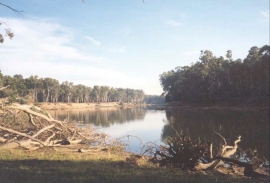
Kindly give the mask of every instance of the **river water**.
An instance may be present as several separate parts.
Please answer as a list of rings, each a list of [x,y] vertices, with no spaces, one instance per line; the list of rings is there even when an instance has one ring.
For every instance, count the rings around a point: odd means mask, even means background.
[[[168,136],[173,136],[175,132],[172,127],[169,121],[173,122],[174,129],[180,133],[187,130],[189,133],[192,139],[199,138],[203,140],[207,140],[212,142],[217,146],[221,146],[223,141],[218,135],[214,133],[214,130],[221,134],[226,140],[229,145],[233,145],[234,139],[235,141],[240,134],[243,140],[239,143],[241,149],[246,150],[249,148],[258,150],[260,156],[266,156],[269,160],[269,110],[260,109],[246,110],[214,109],[193,109],[171,110],[160,111],[150,110],[143,108],[98,108],[100,109],[76,110],[62,110],[50,111],[51,115],[57,119],[63,120],[67,117],[70,122],[75,121],[79,121],[86,124],[90,124],[101,131],[106,133],[115,138],[118,138],[127,135],[134,136],[132,137],[122,139],[129,145],[127,150],[134,152],[140,153],[142,147],[141,143],[154,142],[158,144],[165,142]]]

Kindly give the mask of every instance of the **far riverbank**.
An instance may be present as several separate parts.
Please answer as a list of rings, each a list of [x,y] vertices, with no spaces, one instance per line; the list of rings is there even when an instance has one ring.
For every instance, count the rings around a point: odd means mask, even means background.
[[[113,102],[101,103],[63,103],[59,102],[55,103],[49,103],[45,102],[35,103],[35,105],[36,105],[43,109],[48,110],[62,110],[81,109],[85,109],[108,108],[119,108],[123,107],[127,108],[140,107],[145,107],[149,109],[159,110],[172,109],[198,109],[196,108],[205,109],[222,109],[226,108],[235,109],[269,109],[269,99],[263,98],[261,99],[251,100],[243,100],[237,99],[238,100],[216,101],[215,102],[211,101],[191,102],[174,101],[163,104],[148,104],[142,103],[144,104],[128,103]]]
[[[125,107],[129,108],[130,107],[134,107],[145,106],[144,104],[126,103],[113,102],[103,103],[58,103],[50,103],[43,102],[34,104],[45,110],[62,110],[81,109],[86,109],[105,108],[116,108]]]
[[[147,104],[147,108],[152,109],[158,110],[173,109],[224,109],[269,109],[269,98],[252,99],[252,98],[245,99],[241,99],[237,98],[238,99],[234,99],[223,101],[214,101],[209,100],[199,101],[190,102],[178,101],[167,102],[167,103],[161,105],[157,104]]]

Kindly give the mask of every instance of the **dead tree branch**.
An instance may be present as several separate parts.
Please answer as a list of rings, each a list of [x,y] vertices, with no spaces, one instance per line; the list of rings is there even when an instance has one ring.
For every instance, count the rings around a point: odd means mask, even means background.
[[[13,8],[12,7],[7,5],[0,2],[0,5],[5,7],[13,11],[14,12],[22,15],[23,11],[18,10]]]
[[[81,143],[88,145],[96,144],[94,146],[104,147],[108,146],[106,143],[107,135],[102,133],[97,132],[91,128],[87,125],[81,127],[77,127],[78,125],[71,123],[63,122],[55,119],[45,111],[37,110],[33,107],[28,105],[22,105],[14,104],[10,106],[5,106],[3,109],[4,119],[10,119],[5,122],[9,125],[0,125],[0,141],[8,148],[12,147],[16,147],[20,146],[32,150],[42,147],[47,146],[51,147],[55,146],[70,145]],[[19,123],[23,124],[19,128],[15,125]],[[12,119],[19,114],[19,117],[15,120]],[[13,143],[13,145],[9,146],[8,143]]]
[[[9,86],[10,88],[10,85],[6,85],[8,86],[2,87],[1,86],[0,91],[8,88]]]

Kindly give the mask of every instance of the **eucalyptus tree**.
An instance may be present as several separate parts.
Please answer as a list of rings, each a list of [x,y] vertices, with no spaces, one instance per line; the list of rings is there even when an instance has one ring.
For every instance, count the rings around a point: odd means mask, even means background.
[[[61,98],[62,102],[66,102],[69,103],[71,102],[71,98],[72,92],[74,85],[73,87],[73,82],[64,81],[60,86],[61,94]]]
[[[45,102],[49,102],[49,98],[52,90],[58,88],[59,84],[58,80],[51,78],[44,78],[43,83],[43,85],[45,89],[46,93]]]
[[[38,97],[37,97],[39,89],[38,86],[38,81],[39,83],[38,76],[36,75],[32,76],[32,74],[30,77],[25,79],[25,83],[28,90],[29,90],[29,94],[31,95],[33,102],[37,102],[38,101]]]
[[[58,84],[53,87],[50,93],[50,100],[48,101],[53,102],[58,102],[59,97],[61,93],[60,88],[59,81]]]
[[[95,85],[93,88],[92,93],[93,98],[95,102],[100,102],[100,86]]]
[[[10,77],[12,76],[5,75],[3,78],[3,86],[8,86],[10,87],[6,90],[2,91],[3,92],[2,96],[3,95],[2,97],[6,97],[10,95],[14,95],[17,94],[17,87],[15,81],[14,83],[14,78]]]
[[[93,88],[80,84],[74,86],[72,82],[64,81],[60,86],[58,80],[51,78],[38,78],[37,75],[24,79],[22,75],[15,75],[12,77],[7,75],[5,76],[1,75],[0,71],[0,81],[4,87],[10,85],[9,89],[4,92],[2,90],[0,93],[0,97],[5,97],[9,95],[24,97],[30,95],[33,102],[76,102],[78,103],[95,102],[143,102],[144,98],[144,92],[141,90],[128,89],[118,88],[115,89],[111,87],[107,86],[99,86],[95,85]]]
[[[7,95],[13,95],[25,97],[28,93],[28,91],[26,87],[25,82],[22,75],[14,75],[13,77],[9,76],[5,76],[3,77],[4,81],[4,86],[8,86],[9,84],[9,88],[6,92]]]
[[[144,91],[142,90],[138,90],[138,102],[141,103],[144,101],[145,95]]]
[[[86,103],[90,102],[90,97],[92,90],[92,88],[87,86],[83,86],[83,101],[81,101],[85,103],[86,101]]]
[[[269,62],[270,48],[266,45],[260,49],[255,46],[250,49],[248,54],[243,63],[240,58],[234,61],[232,57],[232,50],[227,50],[226,59],[214,56],[212,52],[208,50],[202,51],[199,60],[194,65],[182,67],[177,67],[173,70],[165,72],[160,75],[160,82],[163,88],[166,101],[171,101],[180,100],[197,102],[201,100],[224,100],[236,97],[248,97],[252,96],[257,97],[264,97],[269,95]]]
[[[131,97],[132,102],[137,103],[138,99],[138,97],[139,91],[137,90],[131,90],[131,94],[132,98]]]
[[[130,101],[131,103],[131,101],[133,97],[133,95],[132,97],[133,93],[131,89],[127,88],[126,91],[126,95],[128,104]]]
[[[108,94],[110,90],[110,87],[106,86],[101,86],[100,89],[100,96],[101,102],[108,102]]]
[[[75,85],[73,86],[73,90],[70,92],[72,93],[71,96],[71,101],[77,103],[81,103],[83,99],[83,85],[79,84],[81,85]]]
[[[259,73],[263,76],[259,77],[261,78],[262,92],[263,95],[269,96],[269,86],[270,78],[269,80],[270,75],[269,71],[270,65],[270,47],[269,45],[265,45],[260,49],[259,53],[261,60],[261,68],[259,68],[260,71],[256,73]]]
[[[252,47],[249,51],[249,54],[248,54],[246,59],[244,59],[244,64],[246,64],[248,66],[249,70],[249,79],[250,81],[249,88],[250,93],[251,91],[252,90],[254,86],[253,79],[253,73],[254,67],[256,63],[259,59],[259,48],[256,46]]]
[[[175,79],[174,81],[174,77],[175,73],[174,70],[170,70],[172,71],[163,72],[160,76],[160,83],[163,88],[163,95],[166,96],[167,100],[168,101],[169,101],[173,98],[173,94],[172,94],[174,91],[173,87],[174,83]]]
[[[116,98],[117,102],[126,102],[127,100],[127,93],[125,89],[121,88],[117,88],[116,91]]]
[[[116,91],[113,87],[111,88],[110,89],[108,93],[108,102],[115,102],[116,100]]]
[[[16,85],[16,91],[19,97],[20,96],[25,97],[29,93],[26,87],[24,78],[23,77],[21,74],[17,74],[13,76],[13,80],[15,85]]]
[[[150,104],[164,104],[165,103],[165,99],[164,96],[154,95],[145,95],[145,103]]]

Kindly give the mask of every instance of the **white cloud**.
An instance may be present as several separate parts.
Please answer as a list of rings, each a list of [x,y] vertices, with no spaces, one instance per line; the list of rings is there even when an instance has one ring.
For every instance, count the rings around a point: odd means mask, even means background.
[[[37,75],[40,77],[49,77],[54,78],[60,81],[68,81],[89,86],[98,85],[105,85],[115,87],[142,89],[147,93],[152,94],[153,88],[161,91],[158,81],[149,78],[145,79],[136,77],[132,77],[127,73],[122,72],[112,69],[108,58],[95,56],[79,48],[83,48],[82,44],[74,43],[77,39],[75,39],[76,34],[72,29],[61,25],[52,20],[46,20],[40,19],[34,20],[16,19],[0,17],[1,22],[2,21],[8,22],[9,27],[11,28],[15,35],[12,40],[6,39],[4,43],[0,45],[0,68],[3,74],[12,76],[16,74],[21,74],[26,78],[32,75]],[[114,53],[123,53],[127,52],[125,46],[109,50]]]
[[[117,48],[115,48],[109,49],[109,51],[115,54],[118,53],[125,53],[126,51],[126,49],[124,45],[123,47]]]
[[[84,72],[88,73],[97,69],[92,66],[107,59],[103,57],[99,57],[89,54],[89,53],[78,48],[80,45],[74,46],[74,41],[75,33],[69,28],[61,25],[52,20],[38,19],[31,20],[7,18],[0,17],[1,21],[7,22],[9,26],[15,34],[14,38],[12,40],[6,39],[4,43],[0,45],[0,50],[1,60],[0,58],[1,71],[6,75],[22,74],[25,78],[31,75],[37,75],[41,77],[52,77],[56,79],[73,81],[73,76],[79,77],[80,73],[80,69]],[[102,68],[97,71],[101,72]],[[84,73],[80,75],[84,77]],[[88,67],[88,70],[84,69]]]
[[[269,16],[270,12],[268,11],[269,12],[265,11],[261,11],[260,14],[266,18],[270,19],[269,18]]]
[[[90,41],[96,46],[100,46],[102,44],[100,42],[89,36],[85,36],[85,40],[86,39]]]
[[[181,24],[181,23],[173,20],[169,20],[171,21],[166,22],[166,24],[172,27],[180,26]]]
[[[94,56],[80,50],[73,46],[72,46],[74,34],[73,34],[72,30],[57,23],[51,20],[47,20],[43,19],[32,20],[5,18],[0,19],[8,23],[9,27],[11,28],[15,35],[13,40],[6,39],[0,51],[1,55],[1,60],[11,62],[17,60],[21,60],[22,62],[26,60],[32,60],[32,62],[42,61],[47,62],[48,58],[58,61],[76,60],[87,61],[97,61],[102,59]]]

